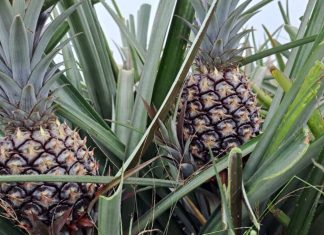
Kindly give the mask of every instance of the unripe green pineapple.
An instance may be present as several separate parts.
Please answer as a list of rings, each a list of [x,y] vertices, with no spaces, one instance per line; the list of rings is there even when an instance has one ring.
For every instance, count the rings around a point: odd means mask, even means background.
[[[237,7],[239,0],[219,0],[213,17],[194,63],[194,70],[187,79],[181,97],[180,110],[185,108],[184,125],[184,140],[191,140],[190,151],[198,165],[206,164],[210,159],[210,148],[215,157],[220,157],[233,147],[241,145],[255,135],[259,130],[260,121],[259,116],[259,108],[257,107],[255,95],[252,92],[245,74],[239,70],[237,62],[244,48],[239,45],[240,41],[250,30],[240,31],[241,28],[254,13],[245,14],[244,10],[251,0],[246,1]],[[192,28],[194,34],[197,33],[206,15],[211,3],[207,0],[191,0],[196,12],[196,20]]]
[[[98,175],[98,165],[93,156],[93,152],[87,148],[85,139],[82,140],[77,132],[70,129],[66,124],[62,124],[57,121],[52,106],[55,91],[51,90],[52,85],[62,72],[58,70],[59,65],[53,65],[53,58],[64,45],[60,45],[45,54],[45,50],[58,27],[68,15],[72,13],[79,4],[73,6],[45,27],[45,23],[49,15],[49,11],[41,12],[44,0],[35,0],[27,1],[23,12],[19,11],[7,0],[2,0],[0,6],[5,14],[0,14],[0,25],[1,31],[0,42],[0,112],[4,135],[0,140],[0,175],[39,175],[43,174],[52,175]],[[87,208],[94,195],[97,185],[82,183],[34,183],[1,183],[0,188],[1,206],[14,211],[17,217],[10,219],[15,219],[17,224],[31,233],[36,230],[35,226],[41,222],[46,226],[50,225],[63,215],[67,217],[65,229],[78,230],[81,225],[80,220],[85,221]]]

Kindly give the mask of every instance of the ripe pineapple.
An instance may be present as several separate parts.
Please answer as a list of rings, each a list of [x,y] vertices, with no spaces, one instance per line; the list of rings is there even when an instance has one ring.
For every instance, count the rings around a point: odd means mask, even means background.
[[[240,39],[247,34],[249,30],[239,32],[241,28],[245,23],[254,13],[246,14],[243,11],[252,0],[245,1],[237,7],[239,0],[219,0],[213,17],[194,63],[194,70],[187,79],[181,97],[180,110],[185,109],[184,126],[184,140],[192,139],[190,146],[190,150],[198,165],[206,164],[210,159],[209,149],[211,149],[214,156],[220,157],[230,149],[234,147],[242,144],[255,135],[259,130],[260,121],[259,116],[259,109],[256,104],[256,99],[252,91],[245,74],[239,70],[237,62],[240,55],[245,48],[239,46]],[[210,6],[210,1],[206,0],[193,0],[192,3],[196,13],[196,20],[192,28],[194,34],[197,33],[199,28],[205,17]]]
[[[82,140],[77,132],[72,130],[66,125],[58,122],[52,106],[55,90],[51,91],[51,86],[61,73],[58,69],[59,65],[53,66],[52,62],[54,57],[62,47],[61,44],[45,55],[45,50],[57,28],[64,19],[75,10],[79,3],[73,6],[45,27],[44,26],[50,11],[41,12],[44,0],[36,0],[26,1],[25,11],[17,13],[17,9],[7,0],[3,0],[1,7],[5,7],[8,15],[0,15],[0,24],[1,28],[0,43],[0,113],[5,135],[0,141],[0,174],[5,175],[31,174],[36,175],[46,174],[51,175],[98,175],[98,165],[93,156],[93,152],[86,147],[86,139]],[[2,208],[8,206],[18,215],[16,219],[19,226],[34,234],[39,221],[48,226],[62,215],[69,217],[69,229],[77,230],[81,225],[80,220],[86,221],[86,209],[95,192],[97,186],[93,184],[79,183],[32,183],[1,183],[0,188],[0,196]]]

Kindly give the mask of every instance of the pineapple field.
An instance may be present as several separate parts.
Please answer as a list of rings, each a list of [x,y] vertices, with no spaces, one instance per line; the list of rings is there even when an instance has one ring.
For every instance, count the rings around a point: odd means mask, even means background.
[[[0,235],[136,235],[153,234],[206,235],[219,234],[242,235],[324,235],[324,0],[308,0],[299,19],[293,19],[290,6],[297,2],[290,0],[155,0],[156,10],[149,4],[138,4],[137,14],[125,14],[117,0],[0,0]],[[265,19],[261,29],[255,27],[253,18],[265,11],[270,4],[280,17],[280,26],[273,30],[270,19]],[[112,39],[110,33],[121,37],[120,43]],[[103,21],[99,10],[110,16]]]

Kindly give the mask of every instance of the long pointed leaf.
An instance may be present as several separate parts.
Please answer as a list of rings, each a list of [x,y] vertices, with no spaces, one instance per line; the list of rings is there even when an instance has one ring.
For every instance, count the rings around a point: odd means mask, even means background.
[[[13,18],[13,14],[11,6],[9,1],[0,1],[0,42],[1,42],[4,53],[4,59],[8,66],[9,64],[10,59],[9,56],[9,34],[11,25]]]
[[[182,0],[177,2],[174,15],[171,24],[170,29],[164,50],[155,84],[153,93],[152,102],[156,108],[160,107],[174,81],[183,61],[185,52],[187,47],[187,40],[189,37],[190,29],[182,19],[186,19],[189,23],[193,20],[194,12],[190,2],[190,0]]]
[[[16,104],[19,102],[21,89],[17,83],[10,77],[6,74],[0,71],[0,82],[2,89],[4,89],[5,92],[9,99],[10,103],[15,104]]]
[[[19,105],[21,109],[27,112],[30,112],[37,102],[35,92],[33,85],[29,84],[23,88]]]
[[[158,67],[160,62],[160,58],[163,48],[164,40],[169,26],[169,22],[173,14],[174,8],[174,1],[161,1],[156,14],[152,33],[147,54],[148,61],[146,59],[140,81],[138,86],[136,99],[135,100],[131,123],[134,128],[144,131],[146,127],[147,119],[147,115],[143,101],[143,98],[146,102],[151,103],[151,101],[154,85],[156,79]],[[126,149],[126,157],[130,154],[136,146],[140,139],[141,139],[142,135],[135,131],[132,131]]]
[[[10,30],[10,45],[9,43],[10,51],[10,57],[12,68],[13,78],[21,87],[26,84],[31,71],[30,70],[30,63],[29,46],[27,37],[27,33],[22,17],[19,15],[15,17]]]
[[[122,178],[121,182],[116,191],[112,196],[108,197],[100,196],[99,201],[99,206],[98,227],[99,233],[105,234],[113,234],[117,235],[121,234],[121,200],[122,194],[123,180]]]
[[[113,102],[115,94],[115,79],[114,74],[112,71],[112,61],[110,61],[109,50],[108,45],[103,36],[102,31],[99,26],[98,20],[93,8],[89,2],[87,2],[69,17],[69,24],[72,35],[81,34],[81,35],[73,40],[73,46],[74,48],[87,85],[87,91],[95,109],[104,118],[111,120],[113,108]],[[73,5],[76,0],[66,0],[59,3],[64,7],[61,9],[67,9],[69,6]]]
[[[115,12],[111,9],[107,3],[101,0],[101,1],[103,5],[107,10],[114,20],[123,34],[126,38],[128,43],[134,48],[135,48],[137,53],[140,57],[142,61],[145,61],[145,54],[146,54],[144,50],[137,40],[136,39],[127,28],[124,23]]]
[[[45,75],[48,70],[50,64],[58,52],[67,44],[71,41],[71,39],[67,39],[43,58],[39,61],[39,63],[35,65],[35,67],[31,73],[31,74],[28,81],[29,83],[34,84],[35,92],[38,93],[42,87],[45,77]]]
[[[136,35],[137,37],[137,41],[141,43],[142,47],[142,48],[146,49],[147,47],[147,40],[148,26],[149,22],[148,20],[150,16],[151,6],[147,4],[143,4],[140,8],[138,12],[137,19],[137,31]]]
[[[116,122],[127,124],[130,122],[132,112],[133,108],[134,98],[133,88],[134,82],[134,71],[124,70],[120,70],[119,74],[117,91],[116,104]],[[115,128],[115,133],[124,144],[126,144],[128,140],[131,129],[122,126],[117,124]]]
[[[313,36],[306,37],[289,43],[281,45],[277,47],[263,51],[245,58],[239,61],[241,65],[245,65],[274,54],[285,51],[292,48],[295,48],[302,45],[313,42],[316,40],[317,35],[313,35]]]
[[[33,45],[36,28],[38,19],[38,15],[39,17],[43,5],[45,0],[31,0],[26,11],[24,19],[25,24],[26,28],[28,28],[27,34],[29,46],[29,52],[31,55],[32,51]]]
[[[44,54],[44,52],[47,46],[51,39],[54,35],[58,27],[62,24],[64,20],[76,10],[78,6],[82,4],[84,2],[78,2],[65,11],[61,14],[55,19],[51,22],[42,35],[41,39],[38,43],[33,55],[31,62],[31,68],[33,69],[39,62]]]

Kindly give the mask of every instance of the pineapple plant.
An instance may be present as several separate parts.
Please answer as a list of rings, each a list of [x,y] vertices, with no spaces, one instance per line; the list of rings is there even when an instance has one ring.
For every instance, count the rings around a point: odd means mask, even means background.
[[[196,0],[160,1],[151,32],[148,28],[149,5],[140,7],[137,17],[130,16],[128,21],[118,1],[63,0],[45,1],[45,8],[42,0],[2,0],[0,4],[0,30],[1,110],[3,122],[1,145],[0,206],[23,227],[29,227],[30,234],[132,234],[153,233],[176,234],[241,233],[280,234],[297,234],[303,229],[304,234],[317,234],[320,229],[323,205],[319,199],[323,174],[314,164],[323,164],[323,95],[323,65],[314,61],[322,59],[323,43],[323,0],[308,2],[298,35],[290,29],[292,43],[278,43],[275,49],[267,42],[259,48],[254,44],[254,54],[240,61],[242,49],[232,46],[248,33],[240,29],[249,18],[271,0],[261,0],[246,10],[249,1]],[[15,49],[20,52],[18,59],[29,58],[32,62],[30,68],[47,57],[48,66],[43,66],[46,78],[57,81],[51,86],[41,74],[38,79],[48,92],[44,97],[48,104],[41,115],[45,119],[37,119],[37,114],[18,119],[26,112],[16,112],[20,106],[25,83],[14,89],[6,81],[14,81],[16,59],[11,61],[10,50]],[[94,7],[102,4],[120,28],[127,53],[127,67],[119,68],[103,29],[114,22],[101,21],[98,8]],[[262,59],[274,54],[286,57],[273,63],[280,66],[279,79],[288,79],[283,93],[273,78],[252,72],[264,65]],[[83,140],[65,124],[60,124],[55,115],[66,119],[92,139],[87,145],[96,146],[96,159],[100,161],[100,173],[104,176],[82,177],[81,171],[93,169],[84,174],[95,174],[97,166]],[[92,200],[87,210],[98,200],[97,227],[85,231],[78,228],[87,224],[83,211],[88,206],[79,207],[79,199]],[[259,81],[253,88],[262,106],[262,115],[265,119],[261,134],[244,144],[248,138],[257,134],[259,112],[245,75],[237,68],[242,65],[247,74],[254,74],[249,79]],[[9,38],[15,15],[20,15],[26,28],[29,53],[27,58],[21,32],[14,42]],[[65,43],[66,38],[74,39],[62,52],[67,72],[56,70],[62,66],[53,64],[52,57]],[[195,84],[185,86],[180,109],[172,108],[194,61],[195,71],[189,76]],[[22,235],[21,231],[2,216],[0,222],[0,234]],[[39,12],[57,3],[54,21],[46,27],[40,26],[46,21],[46,11],[38,18]],[[195,38],[187,48],[189,28],[182,19],[192,22],[194,12],[191,1],[196,11],[196,19],[192,28]],[[221,172],[228,168],[228,183],[216,187],[214,182],[210,183]],[[215,118],[227,115],[216,125],[200,123],[199,117]],[[63,141],[64,149],[74,153],[74,157],[55,152],[57,141]],[[235,101],[241,101],[239,109],[243,107],[249,122],[235,112]],[[148,126],[147,120],[148,108],[153,104],[158,109]],[[107,184],[93,196],[93,190],[84,188],[96,184]],[[208,129],[207,133],[215,137],[220,145],[215,144],[214,137],[208,142],[199,128]],[[211,155],[222,157],[201,169],[201,164],[208,162]],[[193,110],[187,107],[193,104],[200,104],[199,115],[194,116]],[[56,183],[42,182],[44,174],[53,177]],[[207,96],[211,93],[226,96],[217,101]],[[296,175],[315,187],[305,187],[304,183],[292,178]],[[306,125],[309,116],[316,107],[315,120]],[[71,7],[78,2],[83,2],[71,16]],[[241,199],[239,186],[244,184],[246,195]],[[86,151],[84,159],[76,152],[76,148]],[[242,170],[240,161],[251,155]],[[230,129],[225,124],[231,124],[235,134],[226,134]],[[225,156],[227,150],[241,143],[240,150],[234,148]],[[80,175],[74,171],[73,165],[79,165]],[[212,114],[213,108],[219,109],[221,115]],[[26,214],[25,204],[34,206]],[[62,45],[52,49],[56,41],[61,41]],[[52,230],[47,233],[39,221]],[[56,164],[48,172],[45,168],[52,163]],[[191,94],[196,96],[196,103],[189,99]],[[56,91],[57,85],[70,84]],[[57,232],[66,220],[64,231]],[[304,132],[308,124],[312,133]],[[298,199],[289,195],[296,195],[304,191]],[[242,210],[243,202],[250,210]],[[61,27],[58,21],[68,20]],[[65,175],[56,178],[57,171]],[[78,182],[90,182],[94,184],[72,182],[77,178]],[[284,24],[289,25],[288,13]],[[67,38],[61,31],[69,31]],[[36,81],[30,80],[30,85],[35,86]],[[37,35],[30,40],[33,31]],[[205,154],[212,148],[213,154]],[[81,160],[90,158],[87,164]],[[55,106],[51,104],[56,95]],[[197,53],[202,38],[203,44]],[[199,151],[192,147],[198,144]],[[167,119],[172,109],[172,117]],[[28,160],[27,155],[36,160]],[[37,27],[32,26],[31,18]],[[207,86],[210,90],[202,91]],[[153,139],[158,146],[152,144]]]
[[[253,137],[259,132],[260,126],[259,108],[257,107],[256,98],[252,91],[246,75],[238,67],[238,61],[245,48],[241,46],[240,40],[250,32],[250,30],[239,31],[247,20],[255,14],[255,12],[247,14],[242,13],[247,6],[251,1],[244,1],[241,5],[237,6],[239,1],[233,1],[220,0],[215,10],[215,14],[212,19],[199,51],[195,59],[193,66],[193,72],[189,74],[184,86],[181,97],[180,110],[184,109],[184,141],[191,139],[190,150],[198,165],[203,165],[209,162],[210,158],[210,148],[215,157],[221,157],[233,147],[241,145]],[[196,19],[194,23],[191,27],[194,35],[198,32],[210,6],[210,1],[193,0],[192,3],[196,13]]]
[[[0,41],[0,98],[2,129],[4,133],[4,137],[0,139],[0,175],[53,175],[53,179],[57,175],[98,175],[98,165],[93,156],[94,152],[86,146],[86,139],[82,139],[76,130],[72,130],[66,123],[60,123],[55,115],[53,105],[56,89],[52,89],[52,83],[64,72],[57,69],[61,64],[53,65],[53,58],[68,41],[56,47],[48,47],[54,32],[67,16],[73,12],[79,4],[73,6],[45,27],[51,9],[42,11],[44,1],[35,0],[24,3],[20,12],[16,12],[14,7],[9,0],[5,0],[4,4],[8,17],[3,21],[2,30],[7,34],[1,34]],[[49,226],[62,216],[67,217],[67,224],[66,229],[78,230],[82,225],[81,220],[87,220],[87,207],[94,195],[97,184],[83,183],[18,182],[16,183],[1,183],[0,188],[0,195],[2,207],[9,208],[17,215],[16,221],[19,226],[34,234],[39,223]]]

